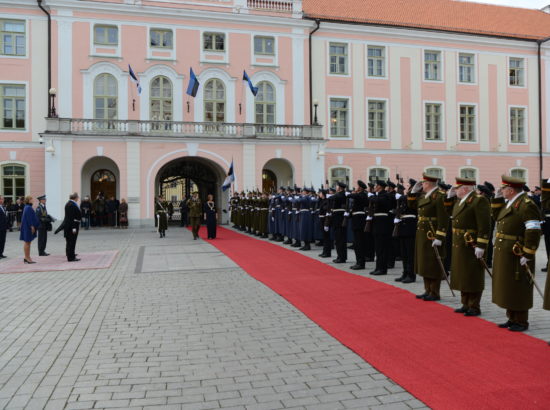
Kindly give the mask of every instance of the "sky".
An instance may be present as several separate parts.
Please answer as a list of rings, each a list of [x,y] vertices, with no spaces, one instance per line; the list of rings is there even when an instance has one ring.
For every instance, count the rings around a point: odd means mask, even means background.
[[[550,0],[476,0],[474,2],[502,5],[519,7],[540,9],[550,4]],[[473,1],[475,0],[462,0],[465,1]]]

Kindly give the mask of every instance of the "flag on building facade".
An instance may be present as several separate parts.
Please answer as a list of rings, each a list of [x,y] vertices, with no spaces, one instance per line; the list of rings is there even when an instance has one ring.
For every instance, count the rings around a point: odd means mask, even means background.
[[[129,70],[129,74],[132,81],[133,82],[135,83],[138,91],[138,94],[141,94],[142,89],[138,78],[132,69],[130,65],[128,65]]]
[[[194,73],[192,68],[190,68],[190,76],[188,85],[186,93],[192,97],[196,97],[199,87],[200,84],[197,78]]]
[[[254,87],[254,86],[247,73],[245,72],[247,71],[243,71],[243,81],[247,81],[248,84],[251,91],[254,96],[256,96],[258,92],[258,87]]]
[[[233,160],[232,160],[227,176],[224,181],[223,185],[222,186],[222,191],[226,191],[231,185],[235,180],[235,177],[233,169]]]

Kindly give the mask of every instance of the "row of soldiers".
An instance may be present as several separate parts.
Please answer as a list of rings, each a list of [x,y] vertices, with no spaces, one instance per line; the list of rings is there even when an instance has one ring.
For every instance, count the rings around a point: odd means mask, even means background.
[[[454,311],[469,317],[481,315],[480,302],[485,286],[485,272],[491,275],[493,290],[493,302],[506,310],[507,321],[498,326],[514,331],[524,331],[529,327],[528,311],[532,308],[535,265],[534,257],[540,241],[542,223],[550,217],[550,179],[542,183],[542,214],[537,199],[527,194],[524,180],[503,175],[501,188],[497,190],[490,184],[476,185],[476,180],[458,177],[454,186],[441,184],[436,176],[424,173],[420,181],[410,180],[408,190],[403,185],[381,180],[368,184],[357,180],[357,187],[349,191],[345,183],[338,183],[335,188],[321,189],[316,193],[312,188],[280,188],[276,194],[257,193],[237,194],[231,198],[231,221],[238,229],[277,241],[305,250],[310,250],[313,241],[324,247],[320,257],[331,257],[331,251],[335,248],[337,256],[333,263],[346,263],[348,243],[352,241],[356,259],[352,269],[365,269],[365,263],[374,259],[376,263],[371,275],[385,275],[394,262],[396,254],[400,254],[403,264],[403,274],[395,280],[405,283],[414,282],[418,273],[424,279],[424,292],[416,297],[424,301],[439,301],[441,281],[446,280],[451,288],[461,292],[461,306]],[[546,283],[543,308],[550,310],[550,278]],[[494,259],[492,273],[490,260]]]

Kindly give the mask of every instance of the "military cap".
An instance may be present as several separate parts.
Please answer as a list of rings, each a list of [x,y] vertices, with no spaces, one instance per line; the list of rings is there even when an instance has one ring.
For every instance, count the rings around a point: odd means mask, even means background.
[[[397,189],[404,190],[405,188],[402,184],[398,183],[397,185]]]
[[[475,186],[476,184],[476,183],[475,179],[458,177],[455,177],[456,182],[455,186],[457,187],[465,185],[468,186]]]
[[[537,186],[535,186],[535,190],[541,190],[541,187]]]
[[[332,193],[336,192],[335,188],[331,187],[328,189],[328,192]]]
[[[513,177],[506,175],[502,175],[501,180],[502,178],[502,187],[511,187],[516,188],[523,189],[526,183],[526,181],[525,180],[521,178]]]
[[[436,182],[440,179],[436,176],[432,175],[425,172],[422,175],[422,182]]]
[[[40,200],[38,201],[46,199],[46,195],[45,194],[36,198],[38,199],[36,200]]]
[[[523,191],[526,192],[530,192],[530,190],[529,186],[525,185],[523,187]]]
[[[381,180],[377,180],[376,179],[375,184],[380,186],[385,187],[387,186],[387,183],[385,181]]]
[[[368,184],[369,188],[372,188],[370,189],[374,188],[375,185],[373,183],[369,182]]]
[[[487,186],[483,184],[484,185],[477,185],[477,189],[481,192],[487,195],[491,195],[491,191]]]
[[[337,182],[337,185],[341,188],[345,189],[347,188],[347,184],[346,184],[342,182]]]
[[[491,192],[495,192],[495,188],[493,184],[487,181],[485,181],[484,184]]]
[[[367,186],[363,181],[359,180],[357,182],[358,186],[362,188],[363,189],[367,189]]]
[[[302,191],[310,193],[308,192],[311,192],[309,188],[308,187],[304,187],[303,189],[302,187]]]
[[[411,178],[410,178],[408,182],[410,185],[414,186],[417,182],[415,179]]]
[[[392,181],[388,179],[387,182],[387,186],[391,188],[396,188],[396,184],[392,182]]]

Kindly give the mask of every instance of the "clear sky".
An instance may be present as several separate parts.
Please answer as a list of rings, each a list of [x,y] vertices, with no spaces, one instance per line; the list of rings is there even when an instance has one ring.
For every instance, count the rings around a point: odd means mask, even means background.
[[[474,2],[483,3],[494,4],[511,6],[529,8],[535,8],[540,9],[550,4],[550,0],[476,0]],[[475,0],[461,0],[464,1],[473,1]]]

